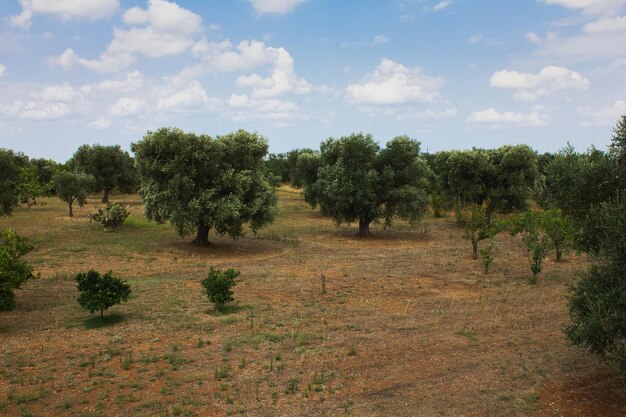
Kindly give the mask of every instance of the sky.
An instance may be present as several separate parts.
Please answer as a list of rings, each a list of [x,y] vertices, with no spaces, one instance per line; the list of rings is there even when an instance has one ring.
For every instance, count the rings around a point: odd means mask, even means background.
[[[322,140],[358,132],[371,133],[380,144],[402,134],[420,140],[424,152],[525,143],[540,152],[561,150],[569,141],[580,152],[592,146],[606,150],[618,118],[626,112],[626,0],[113,0],[0,0],[0,147],[64,162],[83,144],[121,145],[126,150],[150,131],[169,126],[217,137],[241,128],[257,132],[267,138],[271,153],[306,147],[317,148]]]

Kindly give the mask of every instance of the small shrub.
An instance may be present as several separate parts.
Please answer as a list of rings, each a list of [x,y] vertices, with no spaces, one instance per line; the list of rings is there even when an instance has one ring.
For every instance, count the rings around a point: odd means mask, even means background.
[[[22,256],[30,252],[33,248],[26,239],[16,234],[11,229],[7,229],[0,233],[0,311],[9,311],[15,309],[15,298],[14,289],[19,289],[21,285],[29,279],[34,277],[31,266],[22,259]]]
[[[122,225],[126,219],[130,214],[129,209],[128,211],[129,206],[124,206],[120,203],[110,203],[106,205],[102,206],[97,209],[97,213],[91,214],[89,216],[91,220],[98,222],[103,226],[105,230],[114,229]]]
[[[118,278],[113,276],[111,271],[108,272],[101,276],[98,272],[91,270],[85,273],[80,273],[76,275],[75,280],[77,281],[80,294],[77,300],[81,307],[91,313],[99,310],[102,318],[104,310],[112,306],[127,300],[131,292],[130,286]]]
[[[494,242],[491,242],[488,246],[479,250],[481,259],[481,263],[483,267],[483,270],[485,274],[489,273],[490,266],[498,253],[498,250]]]
[[[235,279],[240,275],[240,272],[233,269],[228,269],[223,272],[222,271],[211,268],[206,279],[202,279],[201,283],[210,301],[215,305],[218,310],[222,309],[226,303],[234,301],[232,288],[236,285]]]

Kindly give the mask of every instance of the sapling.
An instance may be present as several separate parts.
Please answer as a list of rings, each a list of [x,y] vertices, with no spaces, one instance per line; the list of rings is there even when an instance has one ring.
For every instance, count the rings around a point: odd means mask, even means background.
[[[204,288],[206,294],[209,299],[215,306],[217,310],[221,310],[225,304],[234,301],[232,288],[236,285],[235,279],[240,275],[240,272],[231,268],[224,271],[218,270],[211,268],[206,278],[201,281],[201,284]]]
[[[101,276],[97,271],[91,270],[85,273],[80,273],[75,276],[80,294],[77,300],[82,308],[92,313],[100,310],[100,317],[103,317],[103,312],[110,307],[127,300],[131,292],[130,285],[118,278],[113,276],[111,270]]]

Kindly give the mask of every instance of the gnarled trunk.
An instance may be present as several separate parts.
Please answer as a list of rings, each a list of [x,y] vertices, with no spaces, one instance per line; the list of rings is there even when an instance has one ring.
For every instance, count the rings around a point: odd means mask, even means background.
[[[359,222],[359,229],[358,236],[364,237],[372,235],[371,234],[369,228],[371,222],[366,219],[360,217]]]
[[[199,225],[197,229],[197,233],[195,238],[191,243],[198,246],[206,246],[210,244],[208,240],[208,235],[210,228],[207,226],[203,225]]]
[[[109,200],[110,188],[106,187],[104,189],[104,194],[102,199],[102,203],[109,203]]]
[[[563,249],[562,249],[561,245],[557,243],[556,245],[555,243],[556,258],[556,262],[561,262],[562,258]]]
[[[74,217],[73,212],[73,201],[70,201],[68,204],[68,216],[70,217]]]

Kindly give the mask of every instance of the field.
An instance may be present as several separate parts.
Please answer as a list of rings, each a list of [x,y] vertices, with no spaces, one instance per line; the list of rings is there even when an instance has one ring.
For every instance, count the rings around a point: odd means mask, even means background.
[[[27,257],[42,278],[28,282],[17,293],[17,310],[0,314],[0,416],[476,416],[626,416],[626,383],[585,351],[568,345],[561,331],[567,322],[566,290],[588,263],[585,256],[571,253],[558,265],[549,258],[536,286],[527,284],[530,269],[519,243],[504,233],[495,238],[500,250],[489,274],[483,274],[479,262],[471,260],[471,246],[451,216],[442,219],[426,218],[416,231],[401,224],[388,231],[376,225],[371,238],[357,238],[353,227],[336,228],[331,220],[310,209],[295,189],[280,188],[281,217],[271,226],[237,241],[211,235],[212,247],[195,248],[168,226],[146,222],[138,196],[112,196],[131,206],[131,216],[122,230],[106,232],[86,218],[97,201],[95,195],[84,208],[76,208],[74,221],[66,217],[66,205],[55,199],[43,199],[46,205],[17,209],[11,217],[0,218],[0,228],[12,227],[36,245]],[[130,301],[105,312],[105,321],[79,308],[73,274],[90,269],[113,272],[133,285]],[[199,282],[211,267],[241,270],[233,306],[218,315],[202,293]],[[326,293],[322,293],[321,273],[325,276]]]

